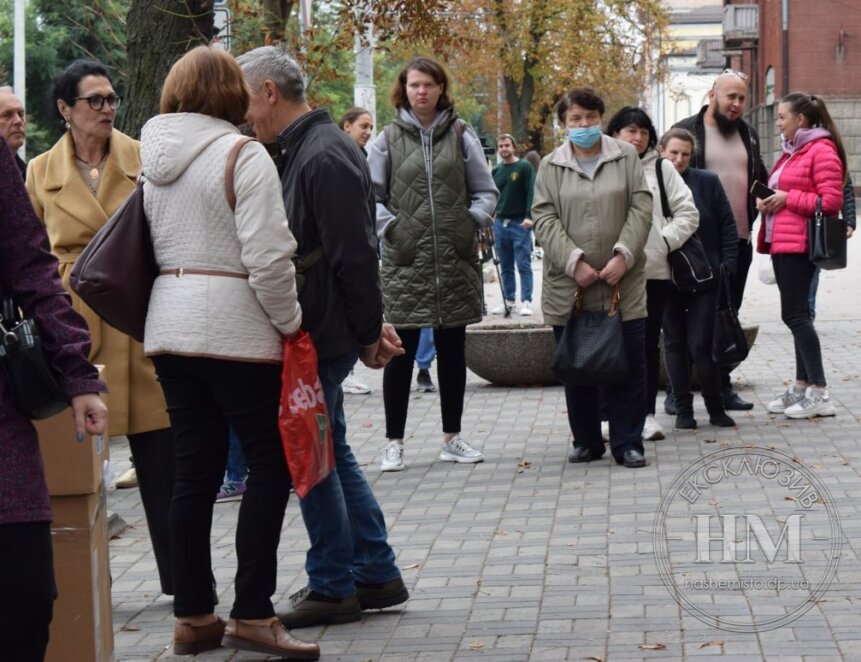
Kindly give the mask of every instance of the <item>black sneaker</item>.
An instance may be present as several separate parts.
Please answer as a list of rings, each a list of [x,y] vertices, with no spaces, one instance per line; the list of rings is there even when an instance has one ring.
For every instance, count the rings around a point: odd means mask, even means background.
[[[425,369],[420,369],[417,378],[418,390],[421,392],[435,392],[436,388],[430,376],[429,370]]]
[[[664,401],[664,409],[666,414],[671,415],[677,415],[678,411],[674,395],[672,392],[668,392]]]
[[[408,600],[409,593],[401,578],[397,578],[384,583],[376,584],[356,582],[356,594],[362,610],[377,609],[382,609],[400,604]]]

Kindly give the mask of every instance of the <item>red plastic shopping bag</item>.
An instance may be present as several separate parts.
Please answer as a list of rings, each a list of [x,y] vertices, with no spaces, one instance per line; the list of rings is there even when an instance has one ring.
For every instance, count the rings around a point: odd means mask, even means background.
[[[316,351],[309,334],[302,329],[292,340],[285,339],[283,344],[284,354],[279,424],[285,456],[295,491],[300,498],[304,498],[312,488],[327,477],[334,468],[334,456],[331,432],[322,386],[318,376]]]

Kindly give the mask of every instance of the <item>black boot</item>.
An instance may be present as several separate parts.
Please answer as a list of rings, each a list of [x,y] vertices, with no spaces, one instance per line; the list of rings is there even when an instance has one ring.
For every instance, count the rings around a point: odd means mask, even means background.
[[[687,393],[673,393],[676,410],[675,429],[680,430],[692,430],[697,428],[697,422],[693,415],[693,395],[689,392]]]
[[[735,427],[736,423],[731,417],[726,414],[721,397],[706,400],[706,408],[709,414],[709,422],[716,427]]]

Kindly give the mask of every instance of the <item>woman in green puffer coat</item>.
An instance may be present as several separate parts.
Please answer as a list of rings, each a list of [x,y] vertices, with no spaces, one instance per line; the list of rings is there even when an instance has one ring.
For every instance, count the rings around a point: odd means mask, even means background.
[[[482,277],[476,249],[476,230],[491,225],[498,195],[477,136],[454,112],[447,75],[441,65],[429,58],[416,57],[400,72],[391,95],[397,114],[392,124],[386,127],[370,147],[369,162],[377,200],[377,227],[382,249],[382,282],[386,321],[394,325],[406,351],[385,367],[383,382],[387,437],[381,468],[384,472],[404,470],[403,443],[415,355],[421,327],[433,327],[437,356],[443,435],[440,460],[467,463],[481,462],[485,458],[460,435],[466,377],[464,350],[466,325],[482,320]]]

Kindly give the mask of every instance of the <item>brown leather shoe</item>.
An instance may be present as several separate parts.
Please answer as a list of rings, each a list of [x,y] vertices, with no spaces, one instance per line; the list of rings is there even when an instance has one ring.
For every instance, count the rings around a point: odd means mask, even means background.
[[[224,647],[239,650],[248,651],[285,658],[291,660],[319,660],[320,650],[318,644],[305,642],[293,637],[277,617],[273,617],[268,623],[263,625],[249,624],[238,619],[230,618],[227,623],[222,643]]]
[[[221,647],[221,642],[225,629],[225,622],[219,618],[213,623],[200,626],[196,626],[184,623],[176,622],[174,630],[174,655],[192,655]]]

